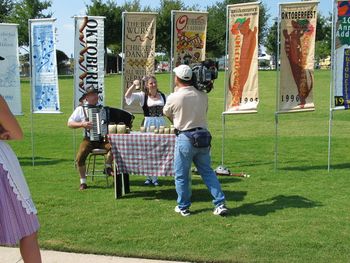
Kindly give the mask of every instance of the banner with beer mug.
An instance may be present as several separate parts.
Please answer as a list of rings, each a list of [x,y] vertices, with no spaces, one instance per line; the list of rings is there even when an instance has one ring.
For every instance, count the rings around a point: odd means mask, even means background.
[[[205,60],[206,44],[207,22],[208,16],[208,12],[186,11],[182,11],[172,10],[173,30],[173,34],[172,38],[173,52],[174,66],[176,67],[182,64],[188,64],[199,63]]]

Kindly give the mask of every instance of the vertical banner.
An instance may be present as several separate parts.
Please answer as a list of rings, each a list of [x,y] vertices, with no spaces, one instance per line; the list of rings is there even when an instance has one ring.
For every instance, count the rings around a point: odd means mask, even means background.
[[[105,56],[104,43],[104,17],[88,16],[82,17],[74,17],[75,21],[74,55],[74,107],[79,106],[79,100],[85,92],[87,88],[92,87],[99,90],[99,103],[103,105],[104,103],[104,60]]]
[[[155,70],[155,50],[156,28],[156,17],[157,13],[130,12],[123,12],[123,29],[124,33],[123,38],[124,38],[123,45],[124,62],[123,73],[123,93],[122,108],[133,113],[140,113],[141,109],[139,104],[135,102],[130,105],[126,105],[124,96],[125,92],[135,79],[141,80],[144,76],[153,75]]]
[[[0,24],[0,93],[4,98],[8,104],[12,113],[15,115],[21,115],[22,113],[21,93],[20,84],[19,66],[18,47],[18,24]]]
[[[336,0],[336,5],[333,11],[333,16],[335,21],[332,25],[336,27],[333,29],[335,41],[334,54],[334,68],[333,72],[334,88],[334,108],[341,109],[349,109],[350,99],[350,29],[350,1],[342,1]]]
[[[302,2],[280,4],[280,11],[279,16],[280,22],[280,40],[281,44],[280,55],[280,68],[279,91],[277,92],[278,112],[309,111],[314,110],[313,94],[314,82],[314,60],[315,40],[317,16],[317,8],[318,2],[310,1],[304,1]]]
[[[206,44],[207,21],[208,17],[208,12],[176,11],[174,10],[172,11],[173,17],[173,46],[174,47],[173,60],[176,67],[181,64],[188,64],[198,63],[205,60]]]
[[[55,29],[54,25],[55,19],[29,19],[30,33],[31,75],[32,97],[32,113],[60,113],[59,93],[56,54],[56,50]]]
[[[257,112],[257,108],[259,100],[258,91],[258,36],[259,14],[259,3],[250,3],[231,5],[227,5],[227,35],[227,39],[228,43],[226,43],[227,49],[228,64],[226,84],[225,109],[224,114],[239,113],[248,113]]]

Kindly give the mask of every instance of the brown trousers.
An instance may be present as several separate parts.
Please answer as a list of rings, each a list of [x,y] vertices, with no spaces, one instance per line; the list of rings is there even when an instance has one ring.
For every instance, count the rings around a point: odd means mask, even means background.
[[[79,149],[76,158],[76,162],[78,167],[86,166],[85,165],[85,163],[88,156],[91,151],[96,148],[101,149],[105,149],[108,151],[107,154],[107,159],[106,163],[108,164],[112,164],[113,156],[112,158],[111,150],[111,146],[109,142],[101,142],[97,141],[91,142],[88,138],[84,138],[79,147]]]

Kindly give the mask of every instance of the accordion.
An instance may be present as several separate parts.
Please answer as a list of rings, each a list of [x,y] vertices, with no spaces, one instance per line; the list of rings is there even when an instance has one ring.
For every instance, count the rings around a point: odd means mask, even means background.
[[[92,122],[93,126],[89,133],[87,137],[89,137],[90,141],[100,141],[105,140],[108,133],[108,125],[112,123],[124,123],[127,127],[132,128],[132,123],[134,119],[134,115],[127,111],[116,108],[87,105],[87,111],[88,121]]]

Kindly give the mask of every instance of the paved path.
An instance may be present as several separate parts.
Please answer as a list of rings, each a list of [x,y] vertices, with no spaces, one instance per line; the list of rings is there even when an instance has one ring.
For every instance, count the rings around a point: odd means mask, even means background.
[[[82,254],[62,252],[45,250],[41,250],[42,263],[118,263],[178,263],[182,262],[171,261],[153,260],[148,259],[130,258],[122,257],[108,256],[88,254]],[[0,263],[23,263],[19,250],[19,248],[0,247]]]

